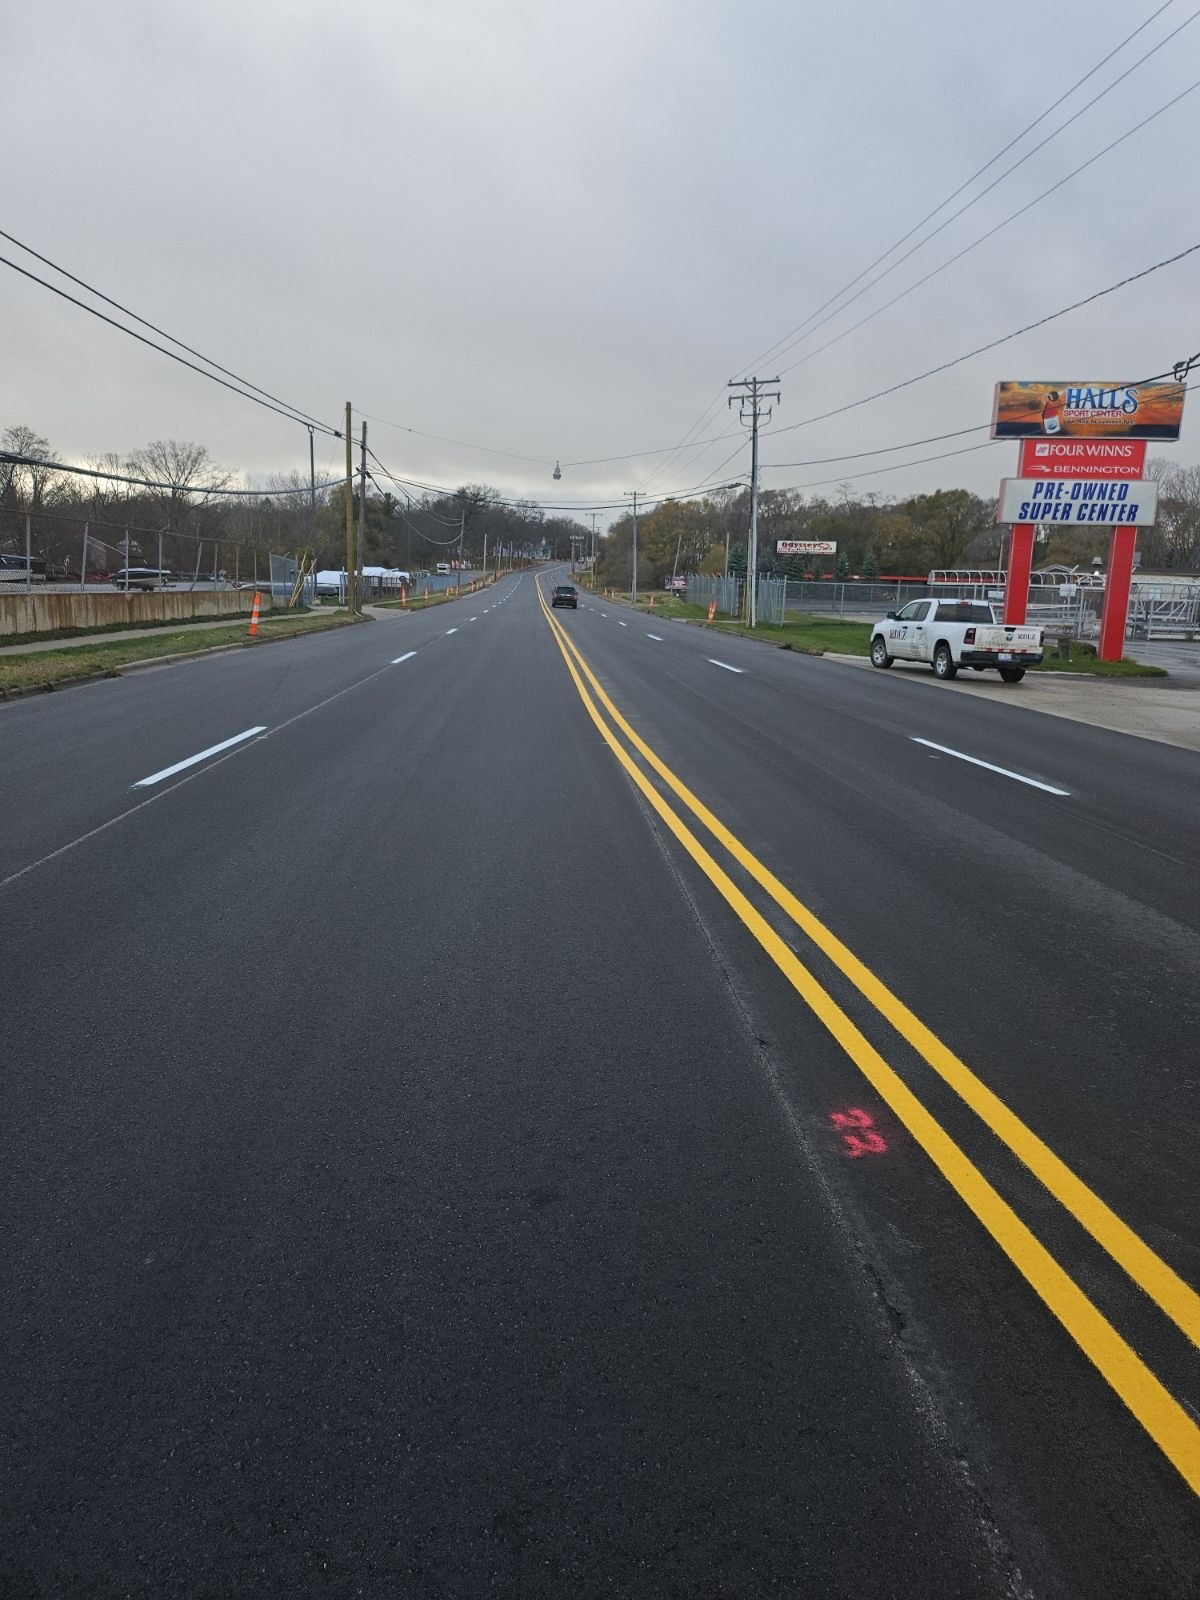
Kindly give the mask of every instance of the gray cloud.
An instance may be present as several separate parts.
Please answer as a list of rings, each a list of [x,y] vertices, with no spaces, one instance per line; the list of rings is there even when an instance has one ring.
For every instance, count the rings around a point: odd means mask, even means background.
[[[1118,5],[986,8],[936,0],[905,7],[860,0],[834,7],[761,0],[737,8],[683,0],[358,5],[336,13],[309,3],[116,4],[53,4],[9,17],[1,123],[9,156],[4,227],[227,366],[337,425],[346,397],[371,416],[540,460],[543,468],[371,424],[373,445],[395,471],[433,482],[488,481],[519,496],[611,499],[627,487],[684,488],[718,470],[736,439],[659,468],[661,457],[569,470],[556,490],[548,465],[673,445],[730,377],[840,288],[1155,8]],[[779,425],[840,405],[1021,325],[1200,239],[1193,143],[1199,92],[895,308],[784,376]],[[227,465],[252,475],[308,464],[306,433],[170,364],[5,270],[0,295],[0,422],[29,421],[72,458],[170,435],[201,440]],[[765,441],[766,463],[850,453],[986,421],[997,377],[1140,376],[1197,349],[1197,257],[940,378],[833,420]],[[1200,21],[889,279],[778,363],[786,367],[1006,216],[1193,80]],[[999,447],[861,481],[884,496],[953,483],[991,493],[1015,452]],[[1093,93],[1189,13],[1176,3],[1094,80]],[[768,486],[850,474],[846,467],[766,472]],[[1051,128],[1089,97],[1082,93],[1047,121]],[[723,407],[703,437],[731,426]],[[1188,432],[1174,457],[1195,460]]]

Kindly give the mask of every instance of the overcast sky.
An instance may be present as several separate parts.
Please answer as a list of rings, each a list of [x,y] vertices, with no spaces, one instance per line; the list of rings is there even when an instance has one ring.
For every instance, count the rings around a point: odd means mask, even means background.
[[[1141,378],[1200,349],[1200,253],[941,375],[826,421],[791,426],[954,358],[1200,242],[1199,89],[915,292],[817,355],[813,352],[1016,211],[1200,77],[1200,18],[885,279],[784,354],[765,353],[855,278],[1158,9],[1161,0],[1067,0],[987,6],[956,0],[745,0],[738,5],[707,0],[366,0],[338,9],[301,0],[51,0],[5,8],[1,113],[6,174],[2,229],[243,377],[338,428],[347,398],[370,420],[370,442],[395,473],[442,486],[477,481],[550,505],[615,499],[634,487],[661,494],[749,472],[749,446],[735,437],[669,457],[717,399],[697,439],[728,433],[725,381],[751,371],[781,379],[782,398],[763,444],[764,487],[848,482],[886,497],[959,485],[990,494],[1016,464],[1011,442],[904,468],[897,463],[982,442],[985,433],[833,466],[801,464],[986,424],[997,379]],[[6,268],[0,268],[0,427],[27,422],[70,461],[167,437],[195,440],[249,480],[308,465],[308,432],[169,362]],[[1191,15],[1188,0],[1177,0],[923,231],[937,225]],[[1196,461],[1200,403],[1195,399],[1173,459]],[[337,442],[318,438],[318,475],[340,461]],[[50,278],[38,263],[1,240],[0,253]]]

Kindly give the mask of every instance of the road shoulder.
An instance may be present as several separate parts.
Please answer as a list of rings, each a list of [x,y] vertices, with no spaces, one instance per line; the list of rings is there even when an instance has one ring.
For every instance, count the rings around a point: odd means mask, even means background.
[[[892,681],[904,681],[923,686],[928,691],[965,695],[1071,720],[1200,752],[1200,690],[1162,679],[1126,680],[1083,678],[1073,674],[1029,673],[1019,686],[1005,685],[993,674],[972,674],[969,680],[958,679],[950,683],[938,681],[926,667],[895,664],[891,670]],[[828,654],[823,659],[851,668],[873,670],[867,658]]]

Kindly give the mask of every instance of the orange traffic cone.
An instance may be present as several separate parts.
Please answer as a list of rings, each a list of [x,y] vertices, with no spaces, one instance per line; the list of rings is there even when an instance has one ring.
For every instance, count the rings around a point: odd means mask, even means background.
[[[710,625],[714,621],[716,610],[716,602],[714,597],[709,604],[707,620]]]
[[[260,594],[256,589],[254,596],[252,611],[249,627],[249,638],[257,638],[260,607]]]

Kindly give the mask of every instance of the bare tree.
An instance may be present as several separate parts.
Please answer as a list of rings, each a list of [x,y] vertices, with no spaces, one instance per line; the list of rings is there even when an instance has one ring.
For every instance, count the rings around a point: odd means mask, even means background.
[[[58,482],[58,475],[46,467],[0,460],[0,507],[11,510],[21,509],[40,510],[48,503]],[[44,461],[51,457],[52,449],[49,440],[24,423],[7,427],[0,439],[0,446],[7,452]]]
[[[1159,458],[1150,463],[1148,476],[1157,482],[1159,493],[1156,525],[1143,535],[1143,547],[1151,564],[1192,571],[1200,571],[1200,466],[1183,467]]]
[[[168,487],[146,491],[147,495],[156,500],[168,533],[184,532],[193,508],[210,502],[214,497],[203,492],[208,488],[226,488],[232,483],[232,474],[221,468],[211,456],[206,446],[194,442],[170,439],[153,441],[130,454],[127,466],[131,474]]]

